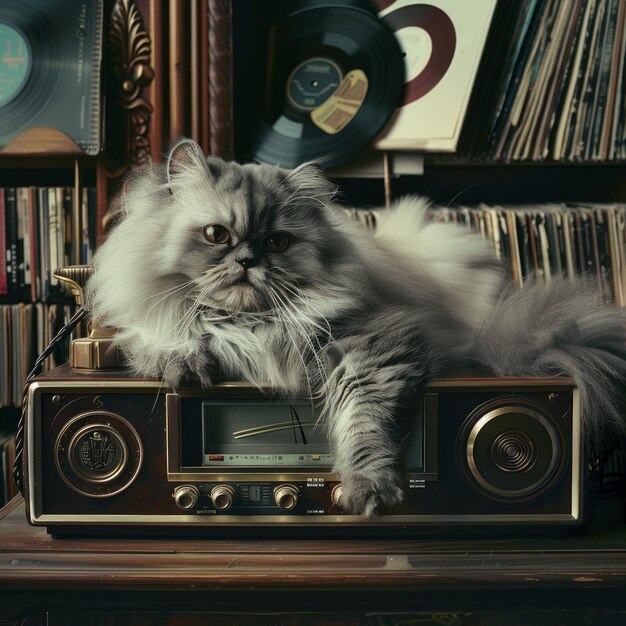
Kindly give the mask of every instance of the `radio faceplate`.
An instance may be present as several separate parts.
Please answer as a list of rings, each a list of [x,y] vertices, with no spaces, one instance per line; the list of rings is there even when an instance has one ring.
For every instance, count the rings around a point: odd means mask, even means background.
[[[415,431],[411,445],[407,447],[406,502],[371,519],[346,514],[341,507],[340,478],[332,473],[332,459],[322,425],[317,423],[315,407],[301,400],[283,401],[242,383],[219,385],[210,390],[184,389],[177,394],[161,387],[158,381],[139,380],[113,373],[94,380],[62,368],[35,380],[29,387],[26,431],[27,507],[30,523],[49,526],[56,534],[121,527],[205,528],[282,526],[305,527],[408,527],[415,530],[433,525],[456,528],[518,524],[537,525],[573,525],[582,521],[583,491],[582,439],[578,392],[569,378],[531,379],[452,377],[439,380],[425,388],[415,409]]]

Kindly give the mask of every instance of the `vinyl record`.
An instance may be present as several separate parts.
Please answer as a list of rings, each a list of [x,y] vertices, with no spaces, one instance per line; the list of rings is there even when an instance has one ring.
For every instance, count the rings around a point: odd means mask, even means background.
[[[30,4],[16,0],[7,0],[0,4],[0,44],[2,51],[2,63],[0,63],[0,135],[14,133],[27,126],[45,106],[50,97],[55,91],[62,67],[60,43],[52,24],[44,13]]]
[[[64,0],[61,12],[58,0],[1,0],[0,5],[0,149],[4,149],[11,141],[24,132],[35,129],[53,129],[64,134],[88,154],[97,154],[101,148],[101,70],[103,17],[103,0]]]
[[[267,110],[255,137],[252,152],[254,160],[290,168],[311,160],[318,160],[324,168],[331,167],[345,160],[360,148],[370,143],[384,127],[401,100],[404,77],[404,66],[401,51],[392,33],[373,15],[360,9],[343,7],[325,7],[302,11],[287,17],[274,26],[271,35],[268,69],[269,101]]]

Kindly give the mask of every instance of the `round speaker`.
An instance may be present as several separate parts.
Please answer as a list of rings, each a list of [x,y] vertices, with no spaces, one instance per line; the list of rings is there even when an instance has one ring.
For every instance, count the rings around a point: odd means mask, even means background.
[[[55,463],[60,476],[69,487],[81,494],[91,497],[109,497],[117,494],[126,489],[135,479],[141,467],[143,456],[142,444],[134,427],[125,419],[118,415],[103,411],[91,411],[75,417],[66,424],[57,437],[55,448]]]
[[[558,418],[536,401],[521,397],[509,397],[494,401],[490,401],[476,408],[465,420],[457,438],[457,460],[463,477],[474,490],[491,499],[502,502],[526,502],[547,493],[562,478],[566,465],[567,438]]]

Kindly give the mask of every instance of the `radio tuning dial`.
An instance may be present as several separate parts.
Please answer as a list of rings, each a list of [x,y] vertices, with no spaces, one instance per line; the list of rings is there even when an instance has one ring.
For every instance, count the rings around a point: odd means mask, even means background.
[[[283,510],[292,510],[297,504],[299,496],[298,490],[292,485],[280,485],[275,488],[274,494],[276,505]]]
[[[198,501],[199,497],[198,489],[194,486],[190,485],[184,485],[176,488],[173,495],[176,505],[183,510],[189,510],[194,508]]]
[[[217,485],[211,490],[210,497],[214,507],[218,510],[227,510],[232,507],[235,497],[235,491],[230,485]]]

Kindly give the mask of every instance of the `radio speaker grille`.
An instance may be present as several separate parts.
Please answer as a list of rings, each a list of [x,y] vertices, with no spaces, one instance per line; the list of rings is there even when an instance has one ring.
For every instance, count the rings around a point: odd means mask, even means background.
[[[565,470],[566,435],[559,421],[548,409],[529,399],[508,397],[497,401],[491,401],[480,406],[471,413],[464,422],[457,440],[457,461],[464,479],[474,490],[491,499],[502,502],[526,502],[544,495],[559,481]]]

